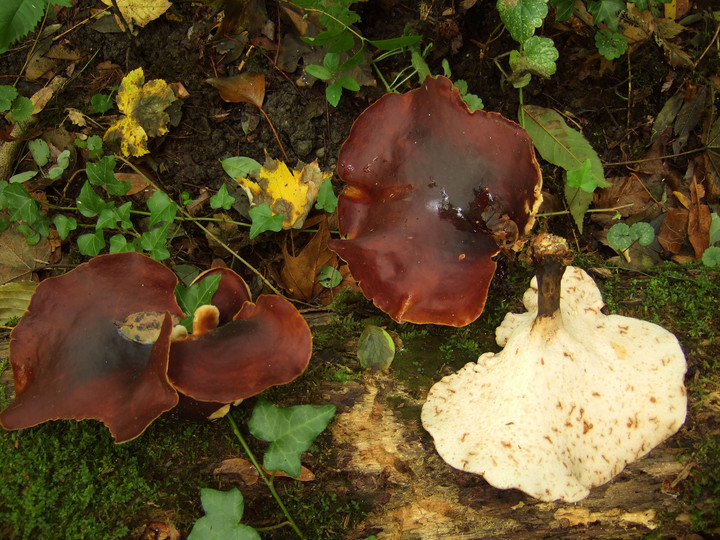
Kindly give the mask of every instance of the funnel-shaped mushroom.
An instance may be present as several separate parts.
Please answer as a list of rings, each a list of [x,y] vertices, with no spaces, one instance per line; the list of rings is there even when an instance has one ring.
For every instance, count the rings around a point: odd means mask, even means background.
[[[461,326],[470,323],[482,313],[496,265],[492,258],[502,248],[518,248],[531,227],[541,200],[541,177],[530,137],[521,127],[496,113],[470,112],[449,79],[427,77],[422,87],[404,94],[386,94],[359,116],[339,154],[338,174],[347,184],[339,200],[338,215],[340,232],[346,239],[331,241],[329,246],[345,260],[366,296],[396,320]]]
[[[10,358],[15,380],[15,401],[0,414],[0,422],[6,429],[18,429],[33,426],[51,419],[97,419],[106,424],[118,443],[139,436],[155,418],[176,405],[179,397],[167,378],[167,366],[173,315],[179,317],[183,315],[175,300],[174,289],[177,281],[173,273],[160,263],[137,253],[123,253],[98,257],[61,276],[48,279],[38,285],[27,312],[11,333]],[[142,318],[150,321],[143,326]]]
[[[497,342],[505,348],[498,354],[488,353],[432,386],[422,412],[422,422],[434,439],[439,454],[453,467],[482,475],[497,488],[517,488],[540,500],[575,502],[587,496],[590,488],[606,483],[631,462],[643,456],[679,429],[686,415],[686,397],[683,383],[686,361],[675,336],[655,324],[622,316],[601,314],[602,298],[593,280],[582,269],[566,267],[560,286],[541,284],[541,292],[559,291],[559,308],[543,315],[544,294],[539,295],[541,312],[538,317],[538,288],[536,278],[524,298],[528,314],[508,314],[497,332]]]
[[[312,350],[312,340],[309,326],[293,305],[279,296],[261,295],[254,304],[246,300],[241,304],[226,302],[218,309],[213,306],[202,306],[195,314],[194,331],[186,340],[172,343],[169,376],[173,384],[179,391],[197,401],[226,404],[255,395],[271,386],[288,383],[300,375],[308,365]],[[217,294],[224,290],[237,290],[236,283],[240,278],[230,270],[224,269]],[[231,313],[226,310],[238,308]],[[208,277],[204,273],[200,278]]]

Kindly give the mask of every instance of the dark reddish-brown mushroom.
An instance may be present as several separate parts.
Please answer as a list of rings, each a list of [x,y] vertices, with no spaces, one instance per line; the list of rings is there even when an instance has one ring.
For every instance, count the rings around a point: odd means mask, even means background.
[[[177,404],[178,395],[167,379],[167,367],[173,316],[183,317],[174,297],[175,275],[160,263],[136,253],[99,256],[62,276],[47,279],[38,285],[27,312],[11,333],[10,358],[15,380],[15,401],[0,414],[0,423],[7,429],[18,429],[33,426],[48,420],[95,418],[105,423],[118,443],[128,441],[140,435],[153,420]]]
[[[98,419],[105,423],[119,444],[139,436],[154,419],[177,405],[180,391],[185,405],[192,400],[202,402],[189,409],[208,414],[224,405],[261,392],[270,386],[287,383],[299,376],[307,366],[312,348],[310,329],[292,304],[279,297],[261,296],[255,305],[250,302],[249,290],[241,277],[228,269],[215,269],[200,275],[198,280],[219,272],[222,278],[212,300],[218,306],[201,306],[196,313],[193,336],[173,331],[173,318],[179,320],[184,316],[174,297],[176,277],[167,267],[137,252],[99,256],[60,277],[47,279],[38,286],[26,314],[11,334],[10,359],[15,378],[16,400],[0,414],[0,423],[7,429],[22,429],[53,419]]]
[[[194,332],[182,341],[174,342],[171,349],[169,376],[174,386],[183,394],[199,402],[226,404],[258,394],[270,386],[288,383],[300,375],[308,365],[312,350],[312,341],[309,326],[293,305],[279,296],[261,295],[255,304],[245,300],[238,306],[239,294],[234,302],[224,302],[218,306],[203,306],[195,313]],[[213,300],[223,291],[238,290],[238,280],[244,284],[238,275],[227,269],[216,269],[198,277],[202,279],[213,273],[222,272],[220,287]]]
[[[366,296],[396,320],[461,326],[470,323],[482,313],[496,264],[492,259],[502,248],[519,249],[531,228],[541,200],[541,176],[529,135],[518,125],[495,113],[470,112],[449,79],[427,77],[422,87],[404,94],[387,94],[368,108],[356,121],[339,154],[338,174],[347,184],[340,198],[338,212],[340,231],[344,239],[331,241],[330,247],[345,260]]]

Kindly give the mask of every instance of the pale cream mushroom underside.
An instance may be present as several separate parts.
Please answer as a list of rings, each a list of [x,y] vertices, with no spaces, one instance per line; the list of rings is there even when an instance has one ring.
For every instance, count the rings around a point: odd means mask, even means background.
[[[500,489],[517,488],[543,501],[563,500],[571,503],[587,497],[590,488],[606,483],[631,462],[644,455],[682,427],[686,413],[686,395],[684,385],[685,359],[676,337],[658,325],[628,317],[601,314],[602,297],[594,281],[580,268],[567,267],[562,279],[560,309],[551,316],[537,318],[537,282],[535,277],[523,299],[528,313],[508,314],[496,333],[497,343],[505,348],[498,354],[488,353],[432,386],[422,412],[422,424],[433,437],[438,452],[445,461],[457,469],[483,475],[490,484]]]

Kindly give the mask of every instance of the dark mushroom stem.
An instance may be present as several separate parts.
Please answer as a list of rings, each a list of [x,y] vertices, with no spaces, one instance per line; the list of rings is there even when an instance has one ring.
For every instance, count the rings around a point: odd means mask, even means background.
[[[530,249],[530,257],[537,269],[536,273],[538,284],[538,317],[549,317],[559,310],[561,293],[561,282],[566,268],[572,261],[572,255],[566,240],[560,237],[548,234],[541,234],[535,240]]]

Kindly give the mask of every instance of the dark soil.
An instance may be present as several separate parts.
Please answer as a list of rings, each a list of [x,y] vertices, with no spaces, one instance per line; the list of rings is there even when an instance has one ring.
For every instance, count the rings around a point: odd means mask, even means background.
[[[519,492],[495,490],[480,477],[457,472],[440,460],[419,421],[419,409],[430,382],[476,358],[479,351],[456,346],[455,354],[424,374],[413,364],[397,367],[398,377],[362,374],[354,354],[355,339],[366,323],[383,324],[402,336],[411,325],[396,325],[365,301],[357,298],[343,308],[321,308],[306,314],[316,335],[316,352],[308,372],[288,390],[270,390],[269,399],[286,404],[333,403],[365,432],[371,450],[363,455],[340,423],[321,436],[302,462],[319,477],[315,483],[278,482],[298,522],[317,524],[318,538],[497,538],[638,538],[657,533],[655,537],[700,538],[692,533],[717,534],[720,518],[717,485],[693,477],[691,469],[712,464],[707,439],[717,436],[720,423],[717,406],[718,321],[710,335],[701,335],[670,320],[659,321],[677,331],[688,355],[694,413],[680,434],[578,506],[539,503]],[[341,145],[358,115],[385,92],[378,84],[344,94],[337,109],[327,103],[321,81],[308,88],[294,84],[302,72],[284,73],[274,66],[274,49],[260,46],[228,54],[211,38],[221,10],[198,2],[175,0],[166,15],[150,23],[132,39],[122,32],[100,33],[92,20],[73,29],[62,39],[82,53],[82,60],[74,64],[69,83],[46,107],[33,137],[64,122],[67,107],[89,112],[91,96],[119,83],[125,73],[142,66],[146,78],[182,83],[190,95],[182,101],[182,117],[165,137],[150,140],[150,154],[133,162],[152,174],[174,201],[187,191],[192,199],[230,182],[219,161],[232,156],[283,158],[279,144],[264,116],[252,104],[224,102],[206,79],[234,75],[241,60],[246,70],[263,73],[267,82],[264,107],[292,164],[317,160],[323,170],[334,170]],[[650,147],[651,124],[674,91],[712,82],[720,65],[716,48],[694,69],[670,66],[661,47],[652,38],[631,48],[629,54],[609,63],[595,51],[592,33],[586,27],[548,23],[541,33],[553,38],[560,53],[556,74],[546,81],[535,77],[523,93],[523,103],[558,109],[583,132],[605,163],[624,163],[644,156]],[[374,40],[399,36],[407,23],[424,36],[422,44],[435,43],[427,59],[433,74],[441,74],[441,61],[447,58],[454,78],[467,80],[470,91],[480,96],[486,109],[516,119],[521,95],[506,82],[493,60],[516,46],[506,31],[493,40],[501,23],[493,4],[480,2],[470,10],[444,16],[454,2],[432,3],[431,18],[420,23],[416,5],[372,0],[359,6],[361,34]],[[203,427],[202,436],[221,441],[193,464],[179,453],[169,459],[168,473],[188,476],[188,486],[240,487],[246,499],[244,522],[257,527],[270,526],[282,519],[264,485],[247,486],[236,476],[218,479],[209,473],[219,460],[239,454],[226,437],[227,425]],[[482,344],[480,351],[494,349],[493,330],[507,310],[516,310],[531,273],[522,263],[502,259],[492,290],[502,301],[460,337]],[[181,497],[161,492],[159,504],[124,517],[132,538],[160,538],[144,529],[149,521],[176,522],[184,537],[202,511],[190,491]],[[539,220],[538,229],[567,237],[589,267],[600,267],[616,253],[603,243],[605,225],[586,219],[582,234],[567,215]],[[651,319],[643,310],[644,288],[654,273],[616,272],[596,271],[614,311]],[[199,231],[189,231],[173,243],[172,260],[206,268],[219,258],[243,275],[256,293],[262,288],[256,276],[213,247]],[[229,245],[270,279],[288,233],[269,234],[253,242],[241,231],[226,238]],[[563,172],[545,163],[543,169],[547,211],[563,210]],[[31,39],[0,57],[1,82],[10,82],[21,73]],[[95,2],[81,0],[57,13],[63,32],[91,17]],[[430,336],[406,340],[422,352],[431,343],[462,342],[455,330],[431,327]],[[48,75],[33,81],[22,78],[17,89],[30,96],[56,74],[63,75],[71,62],[63,62]],[[715,32],[694,27],[701,37],[681,45],[696,59]],[[173,437],[177,424],[166,418],[142,436],[151,439]],[[695,155],[668,158],[665,165],[682,180]],[[606,166],[605,177],[625,176],[642,168],[641,164]],[[81,182],[49,189],[48,198],[75,197]],[[388,74],[409,64],[409,56],[384,62]],[[653,305],[654,312],[678,308],[678,296]],[[685,149],[701,147],[702,126],[692,132]],[[263,538],[293,538],[288,527],[264,533]],[[75,263],[78,255],[66,244],[62,262]],[[236,411],[238,423],[247,419],[252,401]],[[268,0],[269,19],[277,24],[276,4]],[[111,120],[95,115],[101,135]],[[692,12],[703,13],[712,3],[697,2]],[[96,67],[106,61],[117,66],[101,74]],[[717,280],[718,275],[693,269],[704,279]],[[707,310],[718,314],[715,297]],[[660,154],[671,154],[670,139]],[[660,251],[658,259],[670,259],[672,254]],[[344,372],[353,374],[350,381],[341,379]],[[418,87],[416,78],[405,89]],[[296,250],[304,242],[296,235]],[[335,177],[336,193],[343,186]]]

